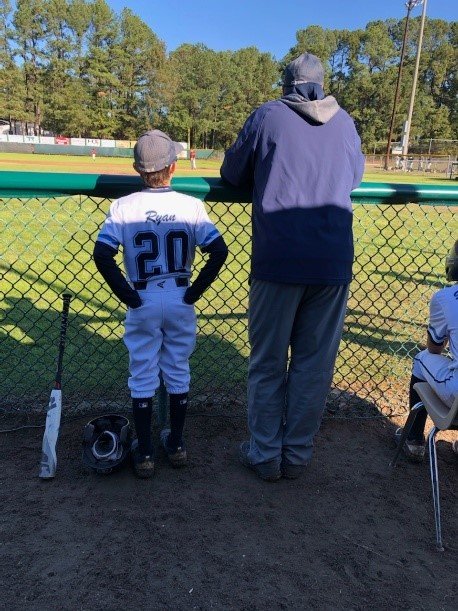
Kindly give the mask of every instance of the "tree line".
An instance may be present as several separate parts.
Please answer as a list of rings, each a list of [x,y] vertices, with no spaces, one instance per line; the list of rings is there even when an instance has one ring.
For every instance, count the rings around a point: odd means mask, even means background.
[[[105,0],[17,0],[13,8],[10,0],[0,0],[0,119],[24,124],[36,135],[45,130],[58,134],[86,137],[132,139],[151,126],[166,130],[177,140],[190,141],[193,147],[227,148],[251,111],[264,102],[281,95],[281,74],[286,63],[304,51],[318,55],[326,67],[325,89],[354,117],[366,151],[386,140],[392,108],[405,20],[372,21],[360,30],[332,30],[313,25],[297,30],[295,43],[281,61],[253,46],[235,51],[216,52],[202,44],[184,44],[168,54],[164,43],[141,18],[125,7],[119,15],[111,9]],[[458,23],[435,19],[426,19],[415,107],[410,139],[458,139]],[[410,20],[408,37],[394,138],[399,139],[407,112],[412,84],[420,17]]]

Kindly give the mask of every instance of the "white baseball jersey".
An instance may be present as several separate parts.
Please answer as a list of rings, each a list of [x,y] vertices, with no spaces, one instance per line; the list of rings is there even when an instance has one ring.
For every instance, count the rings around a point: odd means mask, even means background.
[[[458,283],[437,291],[433,296],[430,303],[430,315],[428,327],[428,332],[433,342],[439,345],[448,339],[448,346],[451,354],[451,358],[424,350],[414,357],[413,373],[417,378],[425,380],[450,407],[458,393]]]
[[[195,346],[196,332],[195,306],[186,304],[183,299],[187,287],[176,283],[177,277],[190,277],[196,246],[204,248],[220,235],[218,231],[209,218],[202,202],[196,198],[177,193],[168,187],[154,189],[147,188],[140,192],[123,197],[113,202],[97,240],[116,249],[122,244],[127,279],[131,282],[146,282],[140,291],[142,307],[128,309],[126,314],[124,340],[129,352],[129,363],[130,377],[128,383],[132,397],[143,398],[152,397],[159,386],[159,375],[161,372],[168,393],[177,394],[189,391],[190,375],[189,358]]]
[[[117,249],[122,244],[125,270],[127,278],[130,282],[143,281],[161,276],[162,278],[191,275],[191,266],[194,259],[196,246],[205,247],[221,234],[210,220],[203,204],[200,200],[174,191],[168,187],[155,189],[148,188],[113,201],[106,219],[97,240]]]

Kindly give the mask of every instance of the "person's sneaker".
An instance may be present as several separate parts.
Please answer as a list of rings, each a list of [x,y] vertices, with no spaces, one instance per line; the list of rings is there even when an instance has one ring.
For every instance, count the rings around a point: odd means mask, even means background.
[[[306,470],[307,465],[301,465],[293,464],[284,458],[283,457],[281,464],[281,474],[283,478],[292,480],[297,479],[303,476]]]
[[[422,462],[425,455],[426,445],[424,441],[410,440],[406,440],[403,448],[403,452],[408,459],[412,462]],[[403,431],[402,426],[395,431],[395,437],[396,445],[400,446],[399,445]]]
[[[131,449],[131,453],[133,465],[134,472],[137,477],[144,479],[153,477],[154,473],[154,461],[152,456],[148,455],[141,455],[139,451],[138,444],[138,440],[136,439],[132,442]]]
[[[256,473],[259,477],[265,481],[274,482],[279,480],[282,475],[277,461],[269,461],[269,462],[253,464],[250,460],[248,455],[250,447],[250,442],[244,442],[240,445],[239,452],[239,459],[242,464]]]
[[[172,447],[169,442],[170,436],[170,429],[163,429],[160,434],[161,443],[167,455],[169,461],[173,467],[182,467],[187,465],[187,454],[183,441],[180,446]]]

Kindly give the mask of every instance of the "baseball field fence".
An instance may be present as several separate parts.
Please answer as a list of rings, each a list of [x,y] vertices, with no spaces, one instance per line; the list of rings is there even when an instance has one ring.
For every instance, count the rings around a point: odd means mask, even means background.
[[[61,297],[64,292],[72,293],[63,376],[64,409],[77,413],[126,409],[129,404],[127,352],[122,340],[125,307],[112,296],[92,261],[93,245],[112,199],[142,188],[138,177],[128,176],[0,172],[1,277],[0,413],[45,411],[56,363],[60,324]],[[454,240],[458,238],[458,186],[449,186],[364,183],[352,193],[354,215],[355,262],[345,326],[328,403],[329,412],[341,417],[388,416],[405,410],[412,358],[425,342],[429,300],[433,292],[444,285],[444,258]],[[250,194],[230,188],[217,179],[179,178],[173,181],[174,189],[204,199],[207,210],[229,245],[229,257],[218,279],[198,302],[198,342],[192,358],[191,404],[243,414],[246,403],[246,381],[249,353],[247,322],[248,283],[251,245]],[[197,254],[195,269],[201,265],[201,254]]]

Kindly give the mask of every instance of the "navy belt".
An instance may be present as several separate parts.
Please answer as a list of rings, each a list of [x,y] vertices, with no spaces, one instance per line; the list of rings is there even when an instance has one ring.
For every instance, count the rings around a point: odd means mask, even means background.
[[[188,287],[189,285],[189,278],[185,277],[177,277],[172,279],[175,281],[177,287]],[[144,290],[146,289],[148,285],[148,281],[136,281],[138,282],[133,282],[133,286],[135,290]],[[151,278],[151,280],[159,280],[159,278]]]

